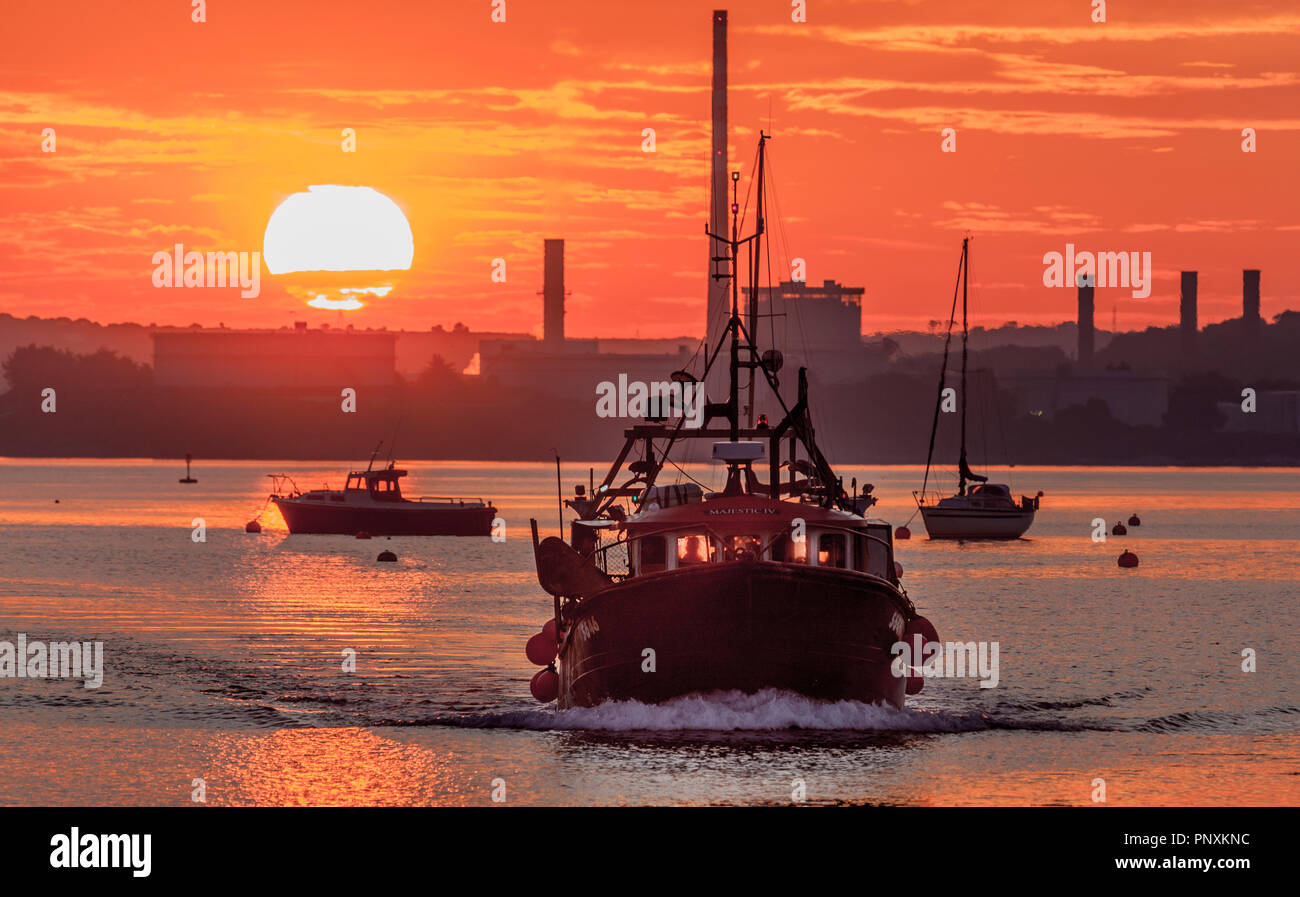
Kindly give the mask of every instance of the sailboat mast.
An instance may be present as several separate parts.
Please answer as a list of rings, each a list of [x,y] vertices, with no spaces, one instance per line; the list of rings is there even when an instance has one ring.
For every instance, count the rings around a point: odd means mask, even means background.
[[[966,447],[967,403],[967,368],[968,348],[967,295],[969,258],[968,247],[969,238],[963,238],[962,265],[962,304],[963,320],[960,400],[961,406],[961,436],[959,470],[959,487],[958,494],[965,494],[966,472],[968,468]]]
[[[738,189],[739,173],[734,171],[732,176],[733,192],[731,208],[732,218],[730,249],[731,290],[732,294],[729,327],[731,340],[730,351],[729,420],[729,441],[733,443],[739,441],[739,386],[738,382],[739,360],[739,334],[740,330],[738,270]]]

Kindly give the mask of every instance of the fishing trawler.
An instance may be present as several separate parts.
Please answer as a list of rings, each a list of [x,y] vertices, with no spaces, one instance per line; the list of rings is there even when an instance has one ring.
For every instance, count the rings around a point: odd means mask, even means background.
[[[269,474],[274,483],[269,501],[279,509],[291,534],[330,534],[486,536],[490,534],[497,511],[490,503],[478,498],[410,498],[403,495],[399,482],[409,471],[396,468],[392,459],[386,467],[374,468],[377,447],[366,470],[349,472],[343,490],[318,489],[302,492],[287,474]]]
[[[535,698],[567,708],[624,699],[653,704],[691,693],[779,689],[818,699],[903,705],[905,695],[920,691],[922,678],[895,670],[893,645],[914,636],[934,642],[934,628],[919,614],[900,582],[901,568],[894,562],[891,525],[864,516],[876,498],[853,482],[849,492],[819,449],[811,421],[806,368],[798,369],[796,402],[788,406],[779,389],[780,352],[761,352],[754,342],[757,291],[752,288],[745,322],[739,312],[737,264],[741,248],[751,249],[750,285],[758,286],[764,219],[764,149],[768,136],[760,132],[756,164],[757,201],[754,234],[738,239],[737,172],[732,175],[731,237],[706,227],[724,271],[713,276],[730,284],[730,318],[716,346],[708,346],[702,376],[678,370],[670,380],[704,390],[715,364],[727,364],[726,401],[704,403],[703,419],[692,429],[684,407],[626,429],[623,448],[600,483],[579,484],[562,505],[574,511],[567,542],[557,536],[539,540],[537,520],[531,521],[538,581],[553,597],[552,618],[528,644],[528,657],[541,666],[531,685]],[[711,442],[711,456],[726,477],[716,491],[682,472],[688,482],[664,483],[666,466],[683,471],[674,456],[701,440]],[[754,423],[756,384],[765,385],[783,414],[774,426],[762,416]],[[741,373],[746,372],[747,404],[741,408]]]
[[[960,403],[961,433],[957,493],[949,496],[927,490],[940,412],[944,398],[949,350],[956,313],[956,288],[946,337],[924,481],[921,490],[913,493],[930,539],[991,540],[1020,539],[1033,523],[1043,492],[1031,497],[1022,495],[1019,504],[1014,499],[1008,485],[987,482],[987,476],[974,473],[968,463],[966,436],[967,406],[967,359],[968,355],[967,286],[969,259],[969,236],[963,240],[958,279],[962,304],[962,341]]]

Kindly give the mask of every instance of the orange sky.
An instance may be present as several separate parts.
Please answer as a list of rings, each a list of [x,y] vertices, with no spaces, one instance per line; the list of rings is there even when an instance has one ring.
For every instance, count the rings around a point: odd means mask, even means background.
[[[570,336],[699,334],[704,318],[710,39],[710,2],[592,2],[507,0],[507,23],[491,23],[491,0],[370,2],[209,0],[206,24],[191,23],[189,0],[118,3],[6,0],[0,12],[0,311],[114,321],[278,327],[292,320],[422,329],[462,321],[476,329],[540,330],[541,239],[567,238]],[[1074,317],[1074,291],[1042,287],[1043,254],[1073,242],[1082,250],[1150,251],[1156,274],[1151,297],[1133,300],[1128,290],[1098,289],[1098,325],[1108,326],[1115,301],[1122,329],[1176,321],[1178,270],[1199,269],[1202,322],[1240,314],[1241,268],[1262,268],[1264,315],[1300,306],[1300,75],[1300,9],[1292,3],[1110,2],[1105,25],[1090,22],[1090,1],[924,2],[809,1],[807,23],[792,23],[784,0],[730,6],[732,160],[748,177],[757,127],[776,133],[770,148],[785,236],[773,258],[805,257],[810,282],[830,278],[865,287],[864,331],[917,327],[946,314],[963,230],[972,230],[972,313],[979,323],[1051,323]],[[151,256],[178,241],[195,250],[260,250],[267,217],[284,198],[313,184],[362,184],[389,195],[404,209],[416,238],[413,268],[393,294],[353,313],[309,310],[265,274],[260,297],[241,300],[238,289],[154,289]],[[939,152],[944,127],[958,129],[958,152]],[[358,152],[341,152],[340,130],[357,128]],[[1243,127],[1258,131],[1258,153],[1240,152]],[[494,257],[507,258],[507,283],[490,282]],[[57,153],[41,153],[41,131],[56,129]],[[645,127],[657,131],[657,153],[641,152]]]

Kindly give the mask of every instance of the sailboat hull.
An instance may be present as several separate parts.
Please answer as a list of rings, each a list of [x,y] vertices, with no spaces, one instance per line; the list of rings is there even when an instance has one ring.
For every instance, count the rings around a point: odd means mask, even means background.
[[[752,693],[769,688],[789,691],[819,699],[903,705],[906,681],[891,674],[891,646],[901,638],[907,610],[904,598],[891,583],[855,571],[762,561],[705,565],[638,577],[619,583],[582,602],[568,627],[560,656],[560,707],[593,706],[612,699],[657,703],[686,694],[730,690]]]
[[[931,539],[990,540],[1012,540],[1020,538],[1031,527],[1036,513],[1032,509],[950,508],[922,506],[920,510],[927,533]]]

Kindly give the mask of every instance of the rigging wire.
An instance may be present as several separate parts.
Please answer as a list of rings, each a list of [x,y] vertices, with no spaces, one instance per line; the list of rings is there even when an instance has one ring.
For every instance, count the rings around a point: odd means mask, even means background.
[[[927,457],[926,468],[921,495],[923,500],[928,483],[928,479],[931,467],[942,399],[945,386],[952,334],[955,318],[957,298],[961,282],[962,272],[962,267],[965,262],[966,249],[963,245],[963,251],[958,266],[957,284],[955,284],[950,317],[944,343],[943,359],[940,372],[938,391],[934,407],[932,426]]]

